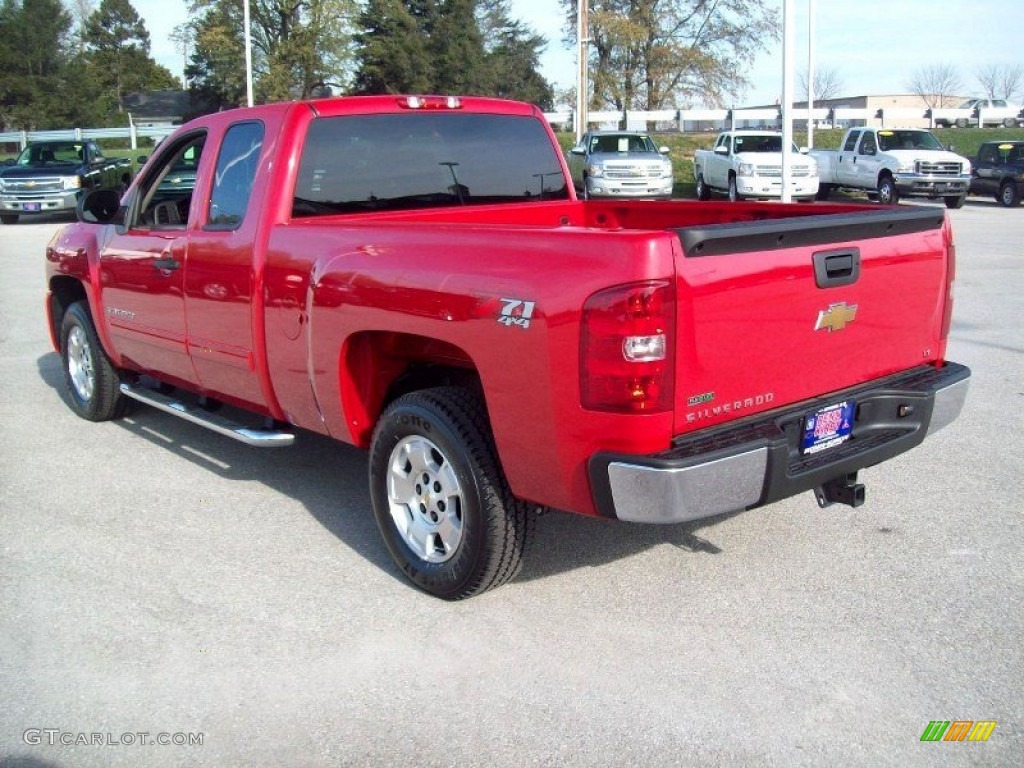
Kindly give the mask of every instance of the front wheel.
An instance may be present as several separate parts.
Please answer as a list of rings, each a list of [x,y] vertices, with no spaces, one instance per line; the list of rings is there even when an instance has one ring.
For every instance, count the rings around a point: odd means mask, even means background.
[[[481,401],[477,396],[462,388],[444,387],[410,393],[393,402],[383,413],[374,432],[369,461],[370,490],[376,521],[393,560],[412,582],[432,595],[449,600],[464,599],[507,582],[518,573],[532,524],[529,508],[511,494],[501,469]]]
[[[735,175],[730,175],[728,186],[728,199],[732,202],[737,202],[742,200],[741,196],[738,192],[736,179]]]
[[[696,181],[696,196],[698,200],[705,201],[709,200],[711,196],[711,192],[706,183],[702,174],[698,174]]]
[[[1015,182],[1009,181],[1003,184],[1000,188],[998,198],[999,203],[1005,207],[1014,207],[1020,203],[1020,194],[1018,186]]]
[[[959,209],[964,206],[966,198],[966,194],[958,196],[948,196],[944,198],[945,205],[949,209]]]
[[[899,194],[894,180],[890,176],[885,176],[878,182],[877,194],[878,202],[883,205],[895,205],[899,199]]]
[[[2,214],[0,217],[0,222],[5,225],[12,225],[17,223],[19,219],[19,215],[15,214]]]
[[[71,408],[81,417],[93,421],[104,421],[120,417],[126,412],[127,400],[120,392],[120,377],[100,343],[87,305],[82,302],[75,302],[68,307],[62,322],[60,339],[66,391]]]
[[[819,183],[819,187],[815,197],[817,200],[821,200],[823,201],[828,200],[831,192],[831,185],[829,184]]]

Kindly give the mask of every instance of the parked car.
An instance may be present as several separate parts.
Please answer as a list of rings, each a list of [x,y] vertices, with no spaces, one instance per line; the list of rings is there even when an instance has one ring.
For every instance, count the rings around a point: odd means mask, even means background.
[[[985,116],[985,123],[991,125],[1001,125],[1005,127],[1013,127],[1022,122],[1019,116],[1018,108],[1007,104],[1006,100],[998,99],[971,98],[965,101],[956,108],[963,113],[955,116],[941,114],[936,116],[934,122],[935,127],[954,127],[965,128],[971,125],[980,125],[983,117],[982,112],[990,113]]]
[[[567,158],[574,185],[582,197],[630,197],[671,198],[674,184],[672,164],[666,156],[670,150],[664,146],[659,148],[647,134],[636,132],[588,132],[569,152]]]
[[[721,132],[712,150],[696,150],[694,161],[694,175],[698,200],[708,200],[713,192],[725,193],[734,202],[745,198],[778,199],[782,194],[782,134],[777,131],[744,131]],[[805,156],[793,145],[792,172],[789,190],[793,198],[811,202],[818,193],[819,184],[817,164],[814,159]]]
[[[1021,195],[1024,190],[1024,141],[991,141],[982,144],[972,164],[972,177],[970,183],[970,193],[982,195],[992,196],[1005,207],[1013,207],[1021,203]]]
[[[74,211],[83,191],[100,188],[126,189],[132,179],[131,161],[127,159],[107,159],[94,141],[47,141],[30,143],[13,163],[0,169],[0,220],[4,224],[15,224],[21,216]]]

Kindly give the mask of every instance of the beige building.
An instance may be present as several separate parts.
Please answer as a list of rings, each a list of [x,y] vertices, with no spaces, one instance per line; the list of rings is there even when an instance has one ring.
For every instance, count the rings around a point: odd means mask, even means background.
[[[829,113],[827,118],[819,119],[819,123],[834,123],[836,127],[863,126],[895,126],[928,128],[931,124],[927,114],[928,106],[922,97],[916,94],[890,94],[886,95],[872,95],[850,96],[814,101],[815,110],[828,109]],[[955,107],[970,97],[951,96],[944,99],[945,107]],[[794,109],[806,110],[807,101],[793,103]],[[751,107],[751,109],[770,109],[778,105],[767,105],[762,107]]]

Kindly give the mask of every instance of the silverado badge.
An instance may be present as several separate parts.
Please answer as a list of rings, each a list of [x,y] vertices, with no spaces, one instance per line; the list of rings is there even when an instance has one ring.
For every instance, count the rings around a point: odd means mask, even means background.
[[[849,324],[855,320],[858,308],[858,305],[848,305],[844,302],[831,305],[827,310],[819,311],[818,317],[814,328],[815,332],[826,328],[830,332],[842,330]]]

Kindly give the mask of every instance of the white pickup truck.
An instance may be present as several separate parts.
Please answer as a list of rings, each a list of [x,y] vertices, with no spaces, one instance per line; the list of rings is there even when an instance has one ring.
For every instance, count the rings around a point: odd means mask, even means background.
[[[818,199],[826,199],[832,189],[844,188],[866,191],[869,199],[885,204],[896,204],[901,197],[942,198],[948,208],[961,208],[965,201],[971,177],[970,160],[945,149],[929,130],[908,128],[902,129],[867,127],[853,127],[845,133],[840,150],[812,150],[810,154],[818,163],[820,182]]]
[[[782,137],[780,132],[770,131],[739,130],[722,132],[711,150],[697,150],[694,159],[694,173],[698,200],[708,200],[714,192],[727,194],[731,202],[747,198],[780,198],[782,191]],[[814,160],[801,154],[794,146],[790,192],[794,199],[813,200],[818,191],[818,169]]]

